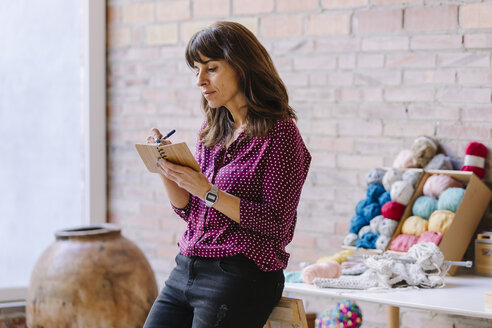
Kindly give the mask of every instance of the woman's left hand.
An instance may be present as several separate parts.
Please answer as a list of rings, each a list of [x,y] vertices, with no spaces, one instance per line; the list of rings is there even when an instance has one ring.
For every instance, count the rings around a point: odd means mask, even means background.
[[[210,189],[212,185],[208,180],[203,174],[185,166],[175,164],[168,161],[164,159],[160,159],[157,163],[157,166],[161,174],[168,179],[176,183],[180,187],[203,200],[206,194]]]

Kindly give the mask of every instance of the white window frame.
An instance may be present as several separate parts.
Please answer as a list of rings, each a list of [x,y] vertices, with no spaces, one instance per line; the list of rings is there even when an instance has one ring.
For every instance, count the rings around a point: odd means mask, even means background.
[[[107,216],[107,186],[106,151],[106,2],[102,0],[81,0],[81,47],[84,62],[81,71],[81,115],[82,125],[84,169],[83,184],[82,225],[97,224],[106,222]],[[4,302],[25,301],[27,297],[28,286],[0,289],[0,303]]]

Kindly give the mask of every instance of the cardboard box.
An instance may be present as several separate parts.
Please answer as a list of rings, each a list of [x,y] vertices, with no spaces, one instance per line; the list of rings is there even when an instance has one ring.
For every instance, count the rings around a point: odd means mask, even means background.
[[[443,170],[433,170],[425,172],[419,183],[413,196],[403,215],[392,239],[394,239],[401,231],[402,226],[405,219],[411,216],[413,204],[416,198],[423,195],[423,187],[427,179],[434,174],[442,174],[447,175],[463,183],[466,189],[464,196],[457,210],[451,226],[444,235],[439,245],[439,247],[444,256],[445,260],[454,261],[461,261],[466,250],[471,241],[476,230],[492,197],[492,192],[473,172],[465,171]],[[449,272],[451,275],[455,273],[457,266],[452,266]]]
[[[477,238],[475,241],[475,272],[480,275],[492,276],[492,235],[486,234],[478,234]]]

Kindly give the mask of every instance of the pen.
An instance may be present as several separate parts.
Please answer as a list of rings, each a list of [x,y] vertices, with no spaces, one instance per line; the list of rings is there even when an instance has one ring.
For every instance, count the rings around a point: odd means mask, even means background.
[[[175,133],[177,131],[174,129],[172,130],[159,140],[159,142],[162,142],[169,137]]]

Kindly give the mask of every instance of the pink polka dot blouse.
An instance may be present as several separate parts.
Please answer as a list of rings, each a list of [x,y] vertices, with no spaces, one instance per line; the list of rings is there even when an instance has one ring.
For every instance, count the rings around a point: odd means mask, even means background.
[[[311,161],[311,157],[293,120],[289,119],[279,120],[266,137],[258,137],[246,138],[243,133],[226,149],[224,140],[213,147],[206,147],[198,142],[195,155],[204,175],[221,190],[227,192],[240,198],[240,225],[213,208],[206,208],[204,201],[193,195],[184,209],[173,208],[187,223],[187,229],[178,242],[180,251],[183,255],[215,258],[233,256],[241,253],[255,262],[262,271],[273,271],[286,268],[289,256],[285,249],[286,245],[292,240],[297,218],[297,209],[301,192]]]

